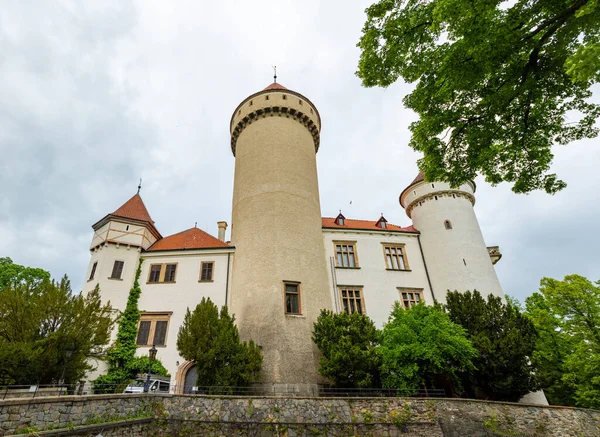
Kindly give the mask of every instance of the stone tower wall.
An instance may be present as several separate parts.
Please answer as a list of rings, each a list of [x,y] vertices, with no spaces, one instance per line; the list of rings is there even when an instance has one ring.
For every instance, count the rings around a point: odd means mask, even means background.
[[[468,183],[456,188],[451,188],[449,184],[440,182],[422,182],[413,185],[403,193],[401,201],[414,225],[421,233],[421,242],[435,297],[440,303],[445,303],[447,290],[457,291],[478,290],[483,296],[490,294],[503,297],[503,292],[487,250],[473,207],[475,202],[474,191],[474,184]],[[445,220],[450,222],[452,229],[446,229]]]
[[[322,381],[317,370],[319,354],[311,339],[312,326],[322,308],[331,308],[322,233],[315,150],[318,145],[318,112],[307,100],[298,94],[278,91],[259,93],[248,98],[237,108],[232,119],[232,148],[236,157],[232,214],[232,243],[236,248],[232,269],[231,306],[243,339],[252,339],[262,347],[263,362],[262,383],[274,383],[310,384]],[[299,282],[301,315],[285,314],[284,281]],[[306,113],[298,114],[300,106]]]

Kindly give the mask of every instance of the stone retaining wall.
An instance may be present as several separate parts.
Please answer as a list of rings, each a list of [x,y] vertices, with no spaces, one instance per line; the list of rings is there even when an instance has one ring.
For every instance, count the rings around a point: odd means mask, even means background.
[[[480,437],[505,435],[522,436],[592,437],[600,435],[600,411],[557,407],[532,406],[517,404],[454,399],[390,398],[280,398],[270,397],[248,398],[244,397],[124,394],[111,395],[78,396],[0,401],[0,436],[11,435],[16,431],[44,436],[71,435],[96,436],[101,427],[103,437],[120,435],[175,436],[206,435],[257,435],[264,436],[357,435],[421,437]]]

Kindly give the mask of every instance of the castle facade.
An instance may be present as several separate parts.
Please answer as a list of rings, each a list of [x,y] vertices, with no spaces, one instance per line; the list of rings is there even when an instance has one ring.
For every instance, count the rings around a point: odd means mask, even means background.
[[[476,187],[473,181],[452,189],[448,183],[425,181],[421,173],[400,193],[399,202],[414,223],[406,228],[388,223],[384,216],[363,220],[343,217],[321,217],[315,154],[320,146],[321,118],[315,105],[302,95],[275,83],[241,101],[230,121],[231,149],[236,160],[235,169],[230,242],[226,239],[227,222],[218,222],[217,238],[196,227],[168,236],[162,236],[138,193],[93,225],[94,234],[90,248],[91,256],[83,292],[88,292],[99,284],[103,299],[123,311],[141,258],[141,316],[137,334],[138,354],[143,356],[155,344],[159,358],[172,375],[172,383],[181,388],[195,385],[195,364],[184,360],[176,350],[176,338],[187,308],[193,309],[205,296],[220,306],[228,305],[235,318],[243,340],[253,339],[260,347],[264,357],[261,381],[266,388],[284,384],[308,387],[324,382],[317,371],[319,352],[311,341],[312,327],[322,309],[365,313],[381,328],[397,300],[406,308],[419,303],[445,302],[446,291],[478,290],[483,294],[504,295],[493,266],[501,257],[498,247],[486,247],[473,207]],[[96,374],[106,371],[101,362]]]

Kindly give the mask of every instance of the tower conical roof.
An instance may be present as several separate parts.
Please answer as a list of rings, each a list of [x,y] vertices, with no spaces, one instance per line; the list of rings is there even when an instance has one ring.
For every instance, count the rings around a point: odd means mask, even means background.
[[[275,82],[273,83],[270,84],[270,85],[263,89],[263,91],[272,90],[288,90],[288,89],[279,83]]]
[[[154,222],[151,218],[145,205],[140,195],[136,194],[132,197],[120,207],[112,213],[112,215],[120,217],[132,219],[142,221],[154,224]]]

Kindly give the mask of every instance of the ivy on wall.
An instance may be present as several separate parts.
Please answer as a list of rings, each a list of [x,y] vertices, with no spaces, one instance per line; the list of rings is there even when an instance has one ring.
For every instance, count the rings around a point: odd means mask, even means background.
[[[148,356],[135,356],[137,348],[136,341],[138,325],[140,318],[138,303],[141,293],[139,281],[143,259],[140,258],[133,285],[130,291],[125,309],[118,320],[118,329],[116,341],[107,351],[109,369],[107,373],[98,377],[93,381],[95,393],[109,393],[122,391],[129,382],[138,374],[147,372],[152,365],[152,374],[163,376],[170,376],[167,370],[158,359],[151,363]]]

